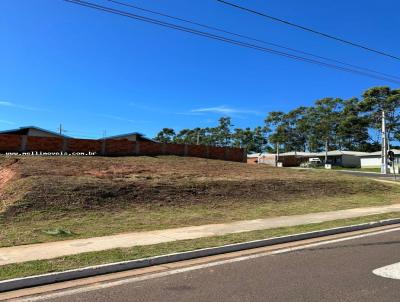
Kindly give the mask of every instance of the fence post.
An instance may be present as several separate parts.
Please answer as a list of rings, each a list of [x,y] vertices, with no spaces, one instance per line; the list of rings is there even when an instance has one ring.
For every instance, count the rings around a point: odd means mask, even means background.
[[[188,154],[188,147],[189,147],[186,143],[184,146],[184,156],[187,156]]]
[[[101,154],[104,155],[105,155],[106,151],[106,141],[104,138],[102,141],[101,150]]]
[[[140,155],[140,142],[138,141],[136,141],[135,149],[135,153],[136,155]]]
[[[165,155],[166,153],[166,143],[162,143],[161,150],[162,155]]]
[[[68,144],[68,140],[67,138],[63,138],[62,147],[62,152],[66,152],[68,151],[67,148]]]
[[[21,137],[21,141],[20,152],[24,152],[26,151],[27,141],[27,135],[22,135]]]

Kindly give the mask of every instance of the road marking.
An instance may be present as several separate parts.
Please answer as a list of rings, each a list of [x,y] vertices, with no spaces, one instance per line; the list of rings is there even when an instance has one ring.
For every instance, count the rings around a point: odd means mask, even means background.
[[[389,265],[373,270],[373,274],[374,274],[381,277],[387,278],[400,280],[400,262],[390,265]]]
[[[357,239],[382,234],[396,231],[400,231],[400,227],[391,229],[374,232],[347,237],[309,244],[301,246],[297,246],[292,248],[285,248],[274,251],[251,255],[208,263],[194,266],[171,270],[163,272],[114,281],[73,289],[44,295],[10,300],[10,301],[27,302],[31,302],[40,301],[79,294],[99,290],[141,281],[159,278],[177,274],[221,265],[243,261],[273,255],[281,254],[328,244]]]

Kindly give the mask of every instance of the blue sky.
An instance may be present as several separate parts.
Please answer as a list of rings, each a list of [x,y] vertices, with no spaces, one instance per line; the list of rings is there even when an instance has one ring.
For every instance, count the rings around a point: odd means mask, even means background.
[[[347,98],[358,95],[371,86],[386,85],[397,88],[395,84],[299,62],[273,55],[171,30],[67,3],[61,0],[1,0],[0,5],[0,130],[33,124],[54,131],[61,122],[69,135],[80,137],[100,137],[105,129],[109,135],[137,131],[152,137],[163,127],[184,128],[214,126],[220,116],[231,115],[235,126],[242,127],[261,125],[267,112],[274,110],[289,110],[300,105],[310,105],[317,99],[329,96]],[[237,3],[307,26],[400,56],[399,19],[400,2],[395,0],[363,1],[231,0]],[[276,43],[400,76],[400,62],[332,41],[222,5],[214,0],[119,0],[129,3]],[[105,0],[89,0],[117,8]]]

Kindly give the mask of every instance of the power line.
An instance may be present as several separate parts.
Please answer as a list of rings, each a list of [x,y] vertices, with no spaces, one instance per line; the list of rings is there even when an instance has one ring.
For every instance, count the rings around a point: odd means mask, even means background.
[[[216,0],[219,2],[248,12],[262,16],[281,23],[307,31],[318,35],[344,43],[372,52],[388,57],[398,60],[400,60],[400,57],[378,50],[373,49],[369,47],[338,37],[333,36],[307,27],[290,22],[270,15],[241,6],[233,3],[222,0]]]
[[[317,55],[289,47],[280,45],[275,43],[267,42],[267,41],[251,37],[246,35],[240,34],[230,31],[225,30],[217,27],[207,25],[186,19],[169,15],[164,13],[159,12],[119,1],[113,0],[107,0],[110,2],[139,10],[150,13],[169,18],[205,28],[228,34],[242,38],[272,46],[291,51],[312,57],[340,64],[373,73],[379,74],[384,76],[393,78],[400,79],[400,77],[377,71],[367,68],[351,64],[341,61]]]
[[[362,75],[373,78],[387,81],[399,84],[400,82],[396,80],[348,68],[311,59],[299,56],[252,44],[224,37],[177,25],[146,17],[119,10],[85,1],[79,0],[64,0],[64,1],[83,6],[106,12],[127,17],[130,18],[165,27],[205,37],[235,45],[265,52],[274,54],[292,59],[322,66],[356,74]]]

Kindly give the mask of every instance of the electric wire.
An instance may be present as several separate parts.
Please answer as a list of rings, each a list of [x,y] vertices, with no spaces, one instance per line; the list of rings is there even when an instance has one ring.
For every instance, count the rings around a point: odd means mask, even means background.
[[[166,22],[138,15],[128,12],[85,1],[79,0],[64,0],[64,1],[102,11],[126,17],[169,28],[205,37],[243,47],[257,50],[278,55],[284,57],[290,58],[295,60],[307,62],[313,64],[335,69],[347,72],[366,76],[372,78],[378,79],[395,83],[400,84],[400,81],[381,76],[376,75],[340,66],[307,58],[283,52],[253,44],[232,39],[197,30]]]
[[[332,39],[340,42],[372,52],[388,57],[398,60],[400,60],[400,57],[378,50],[373,49],[367,46],[362,45],[348,40],[318,31],[318,30],[313,29],[284,20],[264,13],[245,7],[227,1],[221,0],[216,0],[219,2],[251,13],[288,25],[294,27],[322,36],[326,38]]]
[[[400,79],[400,77],[381,72],[368,68],[363,67],[348,63],[339,60],[328,58],[323,56],[317,55],[307,52],[293,48],[269,42],[256,38],[251,37],[247,35],[240,34],[230,31],[225,30],[220,28],[204,24],[174,16],[159,12],[134,5],[127,3],[115,0],[107,0],[110,2],[120,5],[132,8],[149,13],[150,13],[165,17],[184,22],[190,24],[213,30],[224,33],[232,35],[238,37],[247,39],[252,41],[261,43],[283,49],[320,59],[340,64],[362,70],[382,75],[391,78]]]

